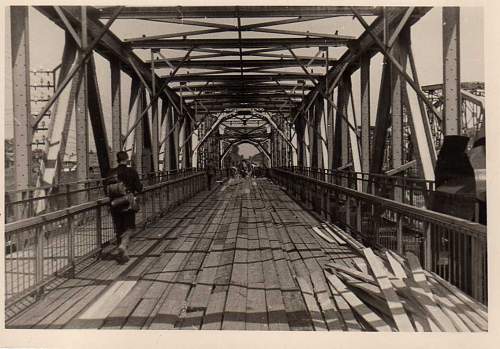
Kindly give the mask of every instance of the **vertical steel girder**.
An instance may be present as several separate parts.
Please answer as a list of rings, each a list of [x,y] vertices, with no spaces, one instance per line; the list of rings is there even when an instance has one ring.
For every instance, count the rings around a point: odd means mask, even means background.
[[[404,160],[403,133],[403,97],[402,92],[404,83],[400,74],[394,67],[393,64],[391,71],[391,125],[391,168],[394,169],[400,168],[403,164]],[[394,43],[391,54],[403,68],[406,72],[407,52],[407,46],[399,36]],[[402,202],[403,198],[403,193],[401,188],[394,188],[394,200]]]
[[[102,107],[98,85],[96,73],[95,61],[92,55],[86,68],[87,76],[88,109],[97,153],[98,162],[100,167],[101,177],[105,177],[108,175],[110,168],[110,164],[109,149]]]
[[[402,80],[400,75],[392,64],[391,73],[391,132],[391,165],[393,169],[400,167],[403,163],[403,118],[402,95]],[[400,39],[397,39],[394,44],[391,53],[396,60],[404,67],[404,63],[406,60],[406,49]]]
[[[360,78],[361,86],[360,90],[361,96],[361,149],[362,171],[368,173],[370,169],[370,131],[371,127],[370,108],[370,57],[366,55],[361,56],[360,73]],[[367,190],[367,186],[365,186],[365,191]]]
[[[159,130],[158,107],[159,99],[155,97],[157,93],[156,80],[155,76],[154,55],[153,50],[151,50],[151,75],[152,75],[150,99],[152,104],[151,113],[152,111],[151,134],[151,148],[153,160],[153,169],[155,172],[159,170]]]
[[[389,111],[390,113],[391,90],[390,71],[391,71],[389,62],[384,58],[383,70],[382,71],[378,102],[377,113],[375,123],[370,171],[372,173],[381,173],[383,168],[385,144],[386,142],[387,131],[390,124]]]
[[[436,159],[436,154],[430,126],[425,107],[414,91],[404,88],[406,108],[410,115],[409,119],[412,133],[412,141],[414,145],[418,167],[425,180],[433,181],[435,178],[434,170]],[[408,42],[409,52],[409,59],[414,80],[418,83],[418,78],[413,59],[413,56],[410,43],[411,41],[410,29],[403,33],[407,37],[404,39]]]
[[[190,168],[192,165],[191,157],[192,155],[192,139],[191,130],[192,126],[190,118],[185,118],[184,121],[184,137],[183,144],[186,144],[183,148],[183,168]]]
[[[349,162],[349,151],[348,147],[349,143],[348,134],[348,126],[343,116],[348,115],[348,107],[350,91],[350,76],[344,76],[338,84],[337,99],[337,110],[335,114],[334,156],[333,159],[333,168],[336,169],[345,165]]]
[[[61,176],[64,158],[66,152],[67,142],[70,131],[70,126],[73,113],[76,108],[75,119],[75,132],[77,159],[77,166],[76,171],[78,180],[82,179],[79,175],[83,177],[83,180],[87,179],[87,168],[86,170],[87,161],[88,147],[85,146],[88,144],[87,138],[88,132],[86,120],[86,99],[83,93],[83,87],[85,75],[83,71],[79,71],[72,81],[66,108],[59,146],[58,154],[56,164],[56,176],[58,180]],[[66,34],[66,44],[76,52],[77,48],[72,39]],[[85,166],[82,170],[81,162]],[[82,194],[81,199],[85,199]],[[84,150],[85,154],[81,156]],[[82,123],[82,118],[84,119]]]
[[[76,172],[78,180],[86,180],[88,176],[89,161],[88,160],[89,145],[88,128],[88,114],[87,110],[88,98],[88,88],[87,86],[88,76],[86,68],[89,64],[85,63],[84,64],[77,74],[80,79],[78,95],[76,101],[75,127],[76,133],[75,137],[76,141],[76,147],[77,161]],[[80,32],[81,46],[84,51],[87,47],[87,16],[86,7],[82,7],[81,12],[82,18]],[[86,194],[82,192],[79,199],[83,202],[83,201],[87,200]],[[81,50],[78,55],[78,60],[83,60],[84,53]],[[68,41],[72,39],[67,39]]]
[[[443,7],[442,11],[443,27],[443,80],[444,84],[443,89],[444,100],[443,131],[443,135],[460,135],[461,131],[461,104],[460,59],[460,7]]]
[[[115,60],[110,62],[111,76],[111,97],[112,137],[112,149],[113,153],[112,160],[113,167],[116,167],[117,165],[116,153],[121,150],[122,146],[122,132],[121,105],[121,69],[119,60]]]
[[[25,189],[32,185],[32,178],[31,170],[32,154],[31,150],[32,144],[31,111],[30,104],[29,41],[29,32],[28,7],[24,6],[11,6],[11,32],[13,97],[14,128],[15,150],[15,171],[16,189]]]
[[[302,115],[295,120],[294,124],[295,130],[295,134],[297,141],[297,165],[300,167],[304,167],[305,165],[306,150],[305,149],[305,119]]]
[[[171,131],[174,135],[166,140],[166,151],[168,154],[168,165],[167,170],[175,170],[178,168],[177,163],[177,149],[175,141],[176,141],[175,130],[176,127],[175,118],[173,107],[169,104],[165,103],[167,107],[166,122],[166,131],[168,135]]]
[[[45,151],[47,158],[43,165],[43,181],[47,183],[52,184],[60,179],[58,175],[61,160],[60,151],[63,141],[64,125],[65,121],[69,127],[69,120],[67,120],[71,115],[68,116],[68,110],[73,109],[68,107],[71,100],[71,94],[69,90],[65,90],[60,96],[55,103],[51,112],[51,118],[45,147]],[[74,63],[77,51],[73,39],[65,40],[62,57],[62,61],[58,81],[59,83],[64,80]],[[77,82],[73,82],[73,86],[79,86]],[[80,112],[77,108],[76,113]]]
[[[135,141],[134,148],[134,160],[135,166],[139,174],[145,173],[143,165],[144,151],[144,137],[143,122],[141,119],[137,124],[135,128],[135,132],[134,137]],[[144,86],[140,85],[138,89],[138,93],[136,99],[136,111],[135,109],[136,121],[143,114],[144,102],[143,96],[145,92],[144,90]]]
[[[143,142],[143,153],[142,164],[144,173],[149,173],[153,172],[153,160],[152,147],[151,132],[151,128],[149,119],[150,117],[149,112],[142,120]],[[144,90],[141,96],[142,100],[141,104],[144,112],[144,108],[147,104],[147,99],[146,90]]]
[[[313,120],[311,123],[311,127],[313,127],[315,131],[314,133],[315,135],[312,140],[311,159],[311,167],[316,168],[324,168],[323,155],[323,142],[321,138],[316,135],[322,135],[321,128],[323,113],[323,99],[318,97],[314,105]]]

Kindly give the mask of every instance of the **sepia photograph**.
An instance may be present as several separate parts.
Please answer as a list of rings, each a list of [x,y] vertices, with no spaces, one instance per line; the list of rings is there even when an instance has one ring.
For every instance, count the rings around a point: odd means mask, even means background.
[[[182,3],[150,6],[136,5],[5,5],[4,42],[4,206],[4,329],[73,330],[168,330],[394,332],[489,332],[488,260],[487,210],[484,6],[400,6],[274,5],[190,6]]]

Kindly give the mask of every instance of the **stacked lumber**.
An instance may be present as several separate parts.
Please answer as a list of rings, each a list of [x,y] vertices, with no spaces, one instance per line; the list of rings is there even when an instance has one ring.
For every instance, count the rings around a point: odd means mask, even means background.
[[[369,248],[359,248],[361,258],[356,259],[351,267],[336,261],[326,264],[324,272],[333,296],[343,317],[347,316],[357,321],[363,330],[374,331],[423,332],[480,332],[488,330],[487,315],[487,307],[470,297],[435,274],[422,269],[417,257],[409,252],[404,258],[389,250],[377,253]],[[347,243],[346,235],[322,225],[323,229],[313,228],[317,235],[330,242],[339,244],[341,240]]]

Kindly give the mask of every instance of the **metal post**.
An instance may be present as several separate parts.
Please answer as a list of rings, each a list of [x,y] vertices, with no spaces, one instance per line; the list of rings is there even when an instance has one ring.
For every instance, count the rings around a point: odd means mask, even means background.
[[[345,224],[349,229],[349,231],[352,231],[351,226],[351,198],[348,196],[346,196],[345,207]]]
[[[77,163],[76,170],[77,180],[86,180],[88,177],[88,167],[89,169],[88,156],[89,149],[88,140],[88,126],[87,101],[88,97],[87,80],[88,78],[86,70],[87,62],[80,69],[82,70],[79,73],[82,78],[76,100],[75,128]],[[87,15],[86,6],[81,6],[81,28],[80,30],[82,49],[79,53],[79,59],[81,59],[83,54],[82,52],[86,49],[88,43],[87,26]],[[77,196],[80,203],[88,200],[87,192],[82,192]]]
[[[121,150],[122,146],[122,137],[121,108],[121,69],[119,60],[110,61],[111,77],[111,83],[112,125],[112,148],[113,152],[112,161],[112,166],[115,167],[118,165],[116,157],[116,153]]]
[[[140,175],[144,174],[143,160],[144,140],[143,123],[139,122],[135,129],[135,164],[137,171]],[[139,89],[139,92],[137,102],[136,117],[138,117],[142,114],[144,106],[144,101],[143,97],[144,93],[144,88],[142,85]]]
[[[461,131],[461,103],[460,70],[460,7],[443,7],[442,13],[443,25],[443,81],[444,109],[443,125],[444,135],[460,135]]]
[[[402,95],[402,80],[401,76],[396,69],[391,69],[392,81],[392,108],[391,106],[392,114],[391,152],[392,158],[391,164],[392,168],[399,168],[403,163],[403,118]],[[392,52],[394,57],[400,62],[407,56],[403,52],[404,48],[399,39],[394,43]],[[394,186],[394,200],[401,202],[403,194],[401,188]]]
[[[158,108],[158,99],[154,99],[154,96],[156,96],[156,80],[155,76],[154,55],[153,49],[151,49],[151,59],[152,91],[151,95],[152,111],[152,130],[151,128],[152,135],[151,139],[152,145],[151,149],[153,158],[153,169],[155,172],[159,170],[159,147],[158,134],[159,129]]]
[[[72,273],[69,275],[74,275],[75,267],[75,261],[74,263],[75,255],[75,251],[74,230],[74,217],[72,216],[68,216],[67,220],[68,246],[68,263],[71,269],[70,273]]]
[[[43,270],[44,272],[43,265],[43,252],[44,248],[43,243],[43,230],[42,228],[38,228],[34,230],[36,235],[35,237],[36,241],[35,242],[35,284],[38,285],[43,279]],[[42,295],[39,291],[38,296]]]
[[[431,223],[427,222],[424,222],[424,235],[425,233],[424,240],[424,268],[427,270],[432,271],[432,254],[431,245],[432,247],[431,241],[432,227]]]
[[[402,214],[397,213],[396,216],[397,232],[397,238],[396,236],[397,242],[397,251],[401,256],[403,253],[403,218]]]
[[[102,226],[102,217],[101,206],[98,206],[96,210],[96,216],[95,221],[96,219],[96,242],[98,250],[100,250],[101,249],[103,245]]]
[[[30,76],[29,69],[30,65],[29,52],[29,30],[28,7],[24,6],[10,6],[11,16],[12,82],[15,150],[15,173],[16,189],[20,190],[28,188],[33,182],[31,177],[32,145],[32,136],[30,99]],[[22,192],[17,196],[17,200],[22,200]],[[20,218],[21,212],[16,212],[17,218]]]
[[[371,127],[370,112],[370,57],[364,54],[361,58],[360,80],[361,82],[361,141],[362,163],[362,172],[368,173],[370,169],[370,131]],[[367,180],[363,182],[363,191],[367,193],[369,189]]]

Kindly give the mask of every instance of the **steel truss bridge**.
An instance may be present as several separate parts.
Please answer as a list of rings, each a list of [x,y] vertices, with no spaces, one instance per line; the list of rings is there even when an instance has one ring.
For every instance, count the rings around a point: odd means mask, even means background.
[[[476,191],[483,187],[484,197],[475,192],[442,194],[473,210],[471,215],[462,214],[461,208],[444,212],[434,209],[443,178],[437,165],[445,137],[469,136],[468,150],[477,146],[484,153],[485,93],[482,82],[460,82],[460,8],[443,8],[443,84],[421,86],[411,43],[411,30],[432,8],[426,7],[281,6],[147,7],[34,6],[36,10],[65,32],[61,62],[55,64],[49,96],[32,109],[28,6],[11,6],[10,10],[12,55],[15,190],[7,192],[5,240],[6,327],[14,328],[86,328],[318,330],[487,331],[487,260],[486,226],[478,220],[479,200],[485,201],[485,164],[471,156]],[[116,164],[116,152],[127,150],[145,185],[138,221],[141,228],[132,240],[131,261],[124,266],[100,258],[115,238],[102,181]],[[231,178],[225,159],[235,146],[246,143],[255,146],[266,160],[255,178]],[[159,33],[123,38],[109,28],[118,23],[165,26]],[[63,180],[70,137],[74,137],[76,158],[71,181]],[[217,165],[219,184],[207,192],[205,169],[210,161]],[[337,23],[347,18],[354,20],[363,28],[361,35],[339,32]],[[374,81],[370,67],[374,57],[384,57],[380,81]],[[96,74],[97,55],[109,62],[109,77]],[[89,149],[95,149],[99,173],[90,173]],[[34,176],[33,147],[42,148]],[[110,115],[103,112],[104,96],[111,96]],[[386,265],[377,268],[371,248]],[[371,98],[378,100],[375,116],[370,113]],[[378,96],[370,96],[370,85],[380,86]],[[111,90],[103,93],[102,80],[110,81]],[[351,76],[360,73],[359,87]],[[388,280],[392,294],[381,285]],[[404,313],[396,316],[394,304]],[[379,317],[386,327],[374,324]],[[359,101],[352,96],[357,87]]]

